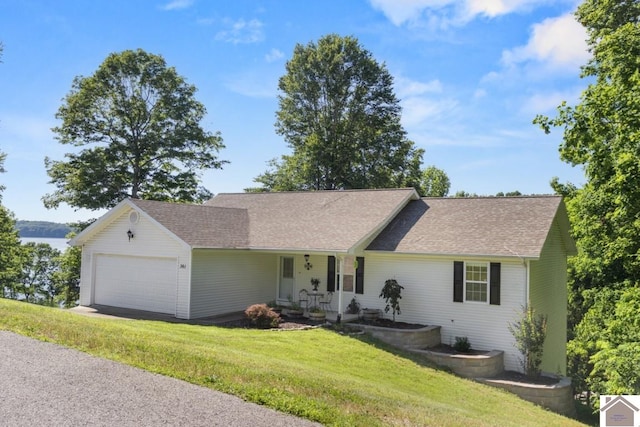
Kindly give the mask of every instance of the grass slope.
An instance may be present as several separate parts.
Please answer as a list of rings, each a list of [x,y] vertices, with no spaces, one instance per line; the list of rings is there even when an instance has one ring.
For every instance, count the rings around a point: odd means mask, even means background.
[[[92,354],[239,396],[246,400],[328,425],[345,426],[411,425],[430,426],[539,426],[572,426],[580,423],[543,410],[510,394],[436,370],[391,349],[322,329],[294,331],[267,331],[235,329],[146,321],[91,318],[57,309],[0,299],[0,329],[56,343]]]

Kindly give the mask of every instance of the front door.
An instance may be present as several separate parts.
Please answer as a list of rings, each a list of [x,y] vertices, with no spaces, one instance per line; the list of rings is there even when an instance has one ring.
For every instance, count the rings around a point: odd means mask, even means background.
[[[282,300],[286,300],[290,299],[295,300],[293,293],[294,287],[294,257],[281,257],[280,270],[280,277],[278,291],[278,298]]]

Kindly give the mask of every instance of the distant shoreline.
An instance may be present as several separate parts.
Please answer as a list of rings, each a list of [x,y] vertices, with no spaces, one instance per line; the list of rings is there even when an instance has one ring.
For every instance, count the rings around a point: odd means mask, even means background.
[[[64,238],[73,230],[65,224],[43,221],[34,221],[18,220],[16,223],[16,228],[21,238]]]

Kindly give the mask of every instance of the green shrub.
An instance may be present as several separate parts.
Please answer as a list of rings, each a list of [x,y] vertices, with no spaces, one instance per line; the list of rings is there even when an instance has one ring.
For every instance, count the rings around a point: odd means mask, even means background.
[[[245,311],[245,315],[250,321],[252,325],[258,328],[262,329],[266,329],[270,328],[277,327],[279,322],[280,318],[279,314],[275,312],[265,304],[255,304],[248,307]]]
[[[379,296],[381,298],[385,298],[386,305],[384,310],[386,314],[392,309],[393,321],[394,323],[396,314],[401,314],[399,301],[402,297],[401,292],[404,287],[398,284],[398,282],[394,279],[386,280],[385,284]]]
[[[544,342],[546,337],[547,321],[547,317],[543,315],[537,315],[532,307],[523,308],[520,319],[514,323],[509,325],[509,329],[516,341],[515,346],[522,355],[521,363],[524,370],[525,374],[531,377],[537,377],[541,374],[540,366],[542,359]]]
[[[453,346],[454,350],[461,353],[469,353],[471,349],[471,345],[467,337],[463,337],[455,337],[455,343]]]

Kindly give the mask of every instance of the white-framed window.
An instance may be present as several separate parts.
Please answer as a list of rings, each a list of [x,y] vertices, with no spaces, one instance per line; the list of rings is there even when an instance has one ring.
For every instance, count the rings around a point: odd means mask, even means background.
[[[453,302],[459,303],[468,302],[488,303],[492,305],[500,305],[501,297],[501,262],[485,262],[471,261],[473,262],[453,261]]]
[[[489,267],[487,262],[465,262],[465,272],[464,289],[465,301],[487,303],[489,300]]]

